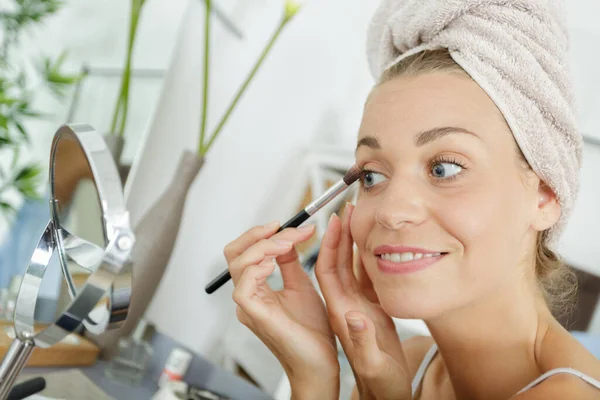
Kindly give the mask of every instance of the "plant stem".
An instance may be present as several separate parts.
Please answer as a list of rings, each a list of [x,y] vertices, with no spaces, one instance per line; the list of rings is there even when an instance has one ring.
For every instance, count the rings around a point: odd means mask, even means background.
[[[221,131],[233,110],[236,106],[245,91],[268,54],[282,31],[288,20],[284,18],[274,33],[251,71],[244,82],[239,89],[230,105],[212,134],[206,146],[201,148],[200,155],[205,155]]]
[[[205,0],[206,4],[205,29],[204,56],[204,68],[203,91],[203,104],[200,139],[198,152],[201,154],[204,142],[207,120],[208,97],[209,69],[209,54],[210,42],[211,0]]]
[[[143,0],[139,0],[135,2],[136,8],[134,16],[131,22],[129,41],[128,54],[125,71],[125,78],[126,84],[124,84],[121,125],[120,124],[119,135],[123,138],[128,112],[131,69],[131,63],[134,44],[139,20],[143,3]]]
[[[129,35],[126,59],[126,64],[123,73],[121,85],[111,125],[110,131],[111,135],[117,133],[121,138],[124,134],[124,130],[127,117],[130,81],[131,73],[131,63],[134,44],[140,15],[143,4],[143,0],[132,0]],[[117,132],[117,122],[119,122],[119,129]]]
[[[115,131],[117,123],[118,116],[120,115],[122,99],[124,97],[122,96],[123,90],[123,83],[121,83],[120,89],[112,119],[111,126],[109,130],[109,134],[113,134],[117,133]]]

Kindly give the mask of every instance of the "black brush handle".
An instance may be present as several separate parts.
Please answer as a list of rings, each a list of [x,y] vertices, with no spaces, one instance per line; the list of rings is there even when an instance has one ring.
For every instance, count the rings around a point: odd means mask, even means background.
[[[30,396],[38,393],[45,389],[46,385],[45,379],[41,377],[37,377],[23,382],[14,386],[8,396],[8,400],[20,400]]]
[[[310,216],[304,209],[297,214],[289,220],[276,231],[279,232],[287,228],[291,227],[295,228],[299,226],[309,218]]]
[[[231,276],[229,270],[225,270],[210,282],[206,285],[205,290],[207,294],[212,294],[230,280]],[[297,227],[307,220],[310,216],[305,210],[302,210],[283,225],[278,229],[276,233],[280,232],[284,229],[291,227]]]

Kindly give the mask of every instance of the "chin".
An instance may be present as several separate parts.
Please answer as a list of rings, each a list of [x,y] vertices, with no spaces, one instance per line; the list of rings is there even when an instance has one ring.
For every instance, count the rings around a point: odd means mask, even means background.
[[[392,317],[402,319],[420,319],[425,320],[432,319],[442,314],[445,310],[441,308],[437,302],[409,301],[399,301],[396,299],[391,299],[381,296],[380,299],[380,304],[385,312]]]
[[[400,285],[395,287],[375,288],[377,294],[381,305],[384,311],[392,317],[402,319],[417,319],[428,320],[433,319],[454,308],[459,307],[456,303],[458,299],[456,294],[446,293],[442,290],[437,290],[432,293],[423,288],[413,287],[409,285]]]

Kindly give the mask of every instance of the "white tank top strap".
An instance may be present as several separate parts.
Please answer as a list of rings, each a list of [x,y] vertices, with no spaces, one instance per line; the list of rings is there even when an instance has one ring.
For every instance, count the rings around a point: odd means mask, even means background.
[[[529,384],[517,393],[514,396],[518,395],[536,386],[552,376],[559,374],[570,374],[578,377],[600,391],[600,381],[599,381],[584,373],[572,368],[555,368],[543,374]],[[436,354],[438,349],[436,344],[434,343],[427,352],[418,369],[412,381],[412,395],[414,396],[422,383],[427,368]]]
[[[517,393],[516,396],[536,386],[545,380],[554,375],[561,374],[569,374],[574,375],[596,388],[600,390],[600,381],[597,380],[591,377],[586,374],[574,369],[570,368],[557,368],[549,371],[543,374]]]
[[[426,370],[429,365],[437,352],[437,345],[434,343],[430,348],[426,354],[419,367],[413,379],[412,384],[412,395],[414,396],[420,385],[423,379]]]

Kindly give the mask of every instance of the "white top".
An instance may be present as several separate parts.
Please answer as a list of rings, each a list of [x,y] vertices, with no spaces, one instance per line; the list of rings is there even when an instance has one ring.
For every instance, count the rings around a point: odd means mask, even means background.
[[[517,393],[516,395],[520,394],[534,387],[545,380],[554,375],[564,373],[574,375],[600,390],[600,381],[597,380],[577,370],[570,368],[556,368],[545,373],[533,381]],[[412,395],[414,396],[422,381],[426,370],[433,358],[437,352],[437,345],[433,344],[422,361],[412,382]]]

